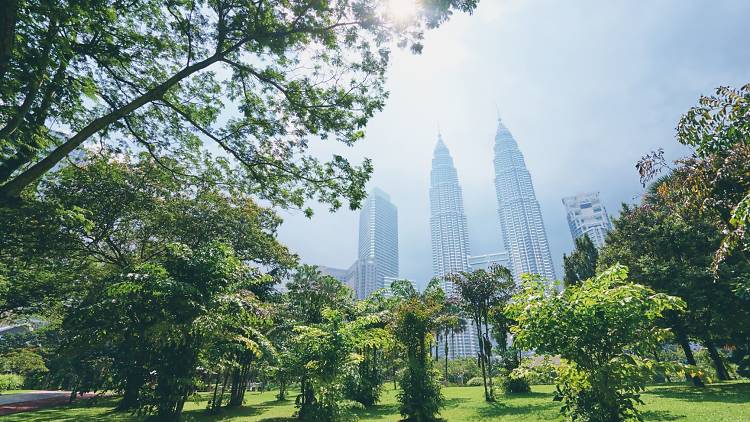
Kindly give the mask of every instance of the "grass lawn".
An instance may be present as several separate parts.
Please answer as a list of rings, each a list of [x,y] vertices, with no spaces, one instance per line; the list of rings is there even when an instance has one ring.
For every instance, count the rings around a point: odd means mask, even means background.
[[[646,404],[641,407],[646,421],[750,422],[750,382],[734,382],[722,384],[714,384],[700,390],[684,386],[652,386],[642,397]],[[559,404],[552,401],[553,386],[535,386],[532,393],[513,397],[502,396],[496,404],[485,404],[481,387],[453,387],[444,389],[447,403],[442,416],[449,421],[560,421]],[[204,413],[205,401],[196,401],[186,404],[185,421],[230,421],[281,422],[288,421],[294,410],[293,401],[278,402],[274,397],[275,392],[248,393],[246,407],[225,411],[221,416],[209,417]],[[104,399],[91,406],[83,403],[71,406],[5,416],[5,421],[34,421],[41,422],[64,421],[138,421],[143,419],[111,411],[115,400]],[[384,394],[381,404],[373,408],[359,412],[360,422],[375,421],[386,422],[399,420],[394,390],[389,387]]]
[[[39,390],[24,390],[20,389],[22,390],[4,390],[0,391],[0,395],[7,395],[21,393],[27,393],[37,391]]]

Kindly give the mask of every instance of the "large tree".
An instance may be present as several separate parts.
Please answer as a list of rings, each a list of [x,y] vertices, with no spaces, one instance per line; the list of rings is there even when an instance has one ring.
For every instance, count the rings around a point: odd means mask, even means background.
[[[744,345],[750,316],[747,311],[748,302],[734,293],[738,276],[748,273],[748,265],[740,258],[736,257],[724,260],[714,273],[712,269],[712,260],[714,253],[721,243],[723,235],[715,221],[703,215],[686,215],[674,212],[670,202],[662,197],[672,186],[681,184],[681,175],[675,174],[654,184],[644,197],[641,205],[633,207],[625,206],[608,237],[607,245],[601,251],[600,267],[604,268],[618,262],[629,266],[631,280],[650,286],[658,291],[683,298],[687,304],[686,310],[681,314],[666,313],[666,322],[674,332],[690,364],[696,365],[690,345],[690,338],[697,340],[708,349],[720,379],[727,379],[729,375],[717,350],[719,346],[726,344]],[[699,379],[694,379],[695,383],[701,384]]]
[[[99,156],[93,155],[52,173],[39,187],[40,199],[25,202],[19,210],[7,210],[29,217],[13,222],[20,230],[4,226],[13,236],[2,236],[3,273],[9,279],[9,291],[0,291],[0,310],[8,314],[30,313],[63,321],[61,360],[70,355],[69,364],[57,364],[54,378],[62,371],[69,371],[79,381],[59,386],[83,389],[109,388],[124,392],[120,408],[130,408],[142,405],[142,392],[154,364],[152,349],[145,348],[149,343],[149,332],[157,327],[170,327],[170,318],[180,318],[193,329],[199,329],[180,308],[169,314],[152,295],[181,295],[170,288],[174,283],[148,284],[147,280],[176,279],[176,275],[159,270],[174,255],[171,246],[176,244],[193,251],[201,251],[216,243],[225,245],[234,259],[279,273],[295,264],[295,258],[274,237],[280,221],[273,212],[254,203],[246,194],[217,187],[215,183],[196,184],[193,179],[178,178],[146,155],[142,160],[128,156]],[[244,346],[260,337],[235,306],[269,296],[273,277],[263,283],[230,283],[237,288],[228,292],[220,285],[208,285],[212,291],[203,294],[213,318],[198,320],[214,324],[209,340],[214,347],[234,348],[235,353],[213,353],[221,360],[235,359],[230,366],[247,371],[247,362],[237,362],[260,353]],[[205,177],[221,181],[210,160],[204,165],[190,166],[191,171],[200,171]],[[108,361],[108,379],[88,379],[85,374],[98,372],[90,369]],[[183,287],[198,284],[204,280],[181,280]],[[234,385],[245,384],[247,377],[238,377]],[[202,341],[189,352],[201,352]],[[47,223],[35,226],[38,217]],[[184,168],[174,161],[174,168]],[[248,342],[236,340],[240,335]]]
[[[0,255],[4,264],[0,270],[0,275],[7,277],[7,295],[0,289],[0,313],[34,312],[52,309],[77,290],[74,286],[91,282],[87,275],[95,279],[109,271],[123,271],[135,265],[146,263],[164,254],[167,243],[178,242],[194,248],[211,241],[220,241],[230,245],[241,260],[273,268],[287,268],[295,264],[295,257],[275,239],[275,232],[281,221],[271,210],[259,206],[246,194],[219,186],[225,178],[211,160],[189,166],[171,162],[175,169],[199,173],[205,182],[197,183],[193,179],[177,177],[146,155],[141,159],[132,156],[90,155],[73,165],[68,165],[51,174],[38,188],[39,198],[25,202],[21,208],[0,210],[5,219],[0,232]]]
[[[478,0],[421,1],[418,13],[405,20],[389,15],[386,1],[362,0],[146,0],[137,2],[118,0],[4,0],[0,22],[0,132],[0,200],[8,201],[88,141],[114,147],[138,147],[158,159],[170,156],[183,161],[207,148],[218,149],[242,168],[236,183],[270,200],[298,206],[313,197],[339,208],[342,194],[355,207],[364,196],[363,186],[372,168],[369,161],[355,167],[340,155],[324,163],[305,152],[312,138],[334,138],[349,145],[361,138],[368,119],[385,104],[384,79],[391,45],[398,43],[418,52],[424,30],[440,25],[455,11],[473,12]]]
[[[643,184],[649,183],[659,173],[667,169],[678,175],[680,183],[671,185],[669,190],[665,190],[663,196],[669,199],[676,212],[686,215],[702,214],[704,218],[716,220],[724,234],[723,240],[715,255],[714,270],[726,258],[738,254],[750,263],[750,190],[750,174],[747,170],[747,164],[750,159],[750,83],[739,88],[719,87],[713,95],[700,97],[698,104],[682,116],[677,128],[677,141],[694,149],[694,153],[688,158],[677,161],[673,168],[665,160],[661,149],[643,157],[637,165]],[[750,283],[745,283],[741,291],[750,296]]]

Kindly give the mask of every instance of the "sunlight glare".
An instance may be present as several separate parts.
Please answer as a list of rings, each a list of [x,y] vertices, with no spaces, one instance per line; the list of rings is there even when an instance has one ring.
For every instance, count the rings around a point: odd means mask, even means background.
[[[386,10],[389,17],[397,22],[402,23],[412,19],[418,14],[420,6],[419,4],[419,0],[386,0]]]

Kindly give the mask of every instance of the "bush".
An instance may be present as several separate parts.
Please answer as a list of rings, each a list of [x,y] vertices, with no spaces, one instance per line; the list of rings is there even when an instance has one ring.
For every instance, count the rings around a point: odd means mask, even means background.
[[[466,385],[466,382],[472,378],[481,376],[481,372],[477,364],[476,358],[466,357],[453,359],[448,361],[448,381],[449,383],[461,386]]]
[[[557,391],[555,400],[562,402],[562,412],[572,420],[589,421],[621,421],[641,418],[635,405],[642,404],[639,395],[652,375],[657,364],[648,358],[648,353],[663,344],[663,338],[669,333],[656,327],[664,312],[682,310],[686,306],[681,299],[656,292],[649,288],[627,281],[627,268],[617,265],[593,278],[559,292],[554,286],[535,278],[527,278],[522,291],[516,296],[507,309],[508,317],[516,323],[512,328],[515,343],[518,347],[535,350],[540,355],[561,356],[561,364],[558,368]]]
[[[473,377],[466,382],[466,386],[481,386],[483,385],[483,381],[482,377]]]
[[[12,390],[16,390],[21,388],[24,384],[24,379],[22,376],[14,374],[0,374],[0,391]]]
[[[558,377],[558,368],[560,364],[560,360],[558,357],[540,356],[534,356],[533,358],[525,359],[521,364],[519,371],[523,371],[523,377],[531,385],[545,385],[554,384]]]
[[[531,393],[530,383],[524,378],[515,378],[509,376],[502,379],[501,387],[505,394],[512,394]]]

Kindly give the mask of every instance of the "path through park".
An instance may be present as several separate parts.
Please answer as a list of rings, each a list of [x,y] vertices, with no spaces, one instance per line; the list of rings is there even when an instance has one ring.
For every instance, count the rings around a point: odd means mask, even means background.
[[[0,416],[5,415],[38,409],[46,407],[51,407],[68,403],[70,396],[70,391],[34,391],[30,392],[4,395],[0,395]],[[77,397],[77,399],[87,399],[95,396],[91,392]]]

